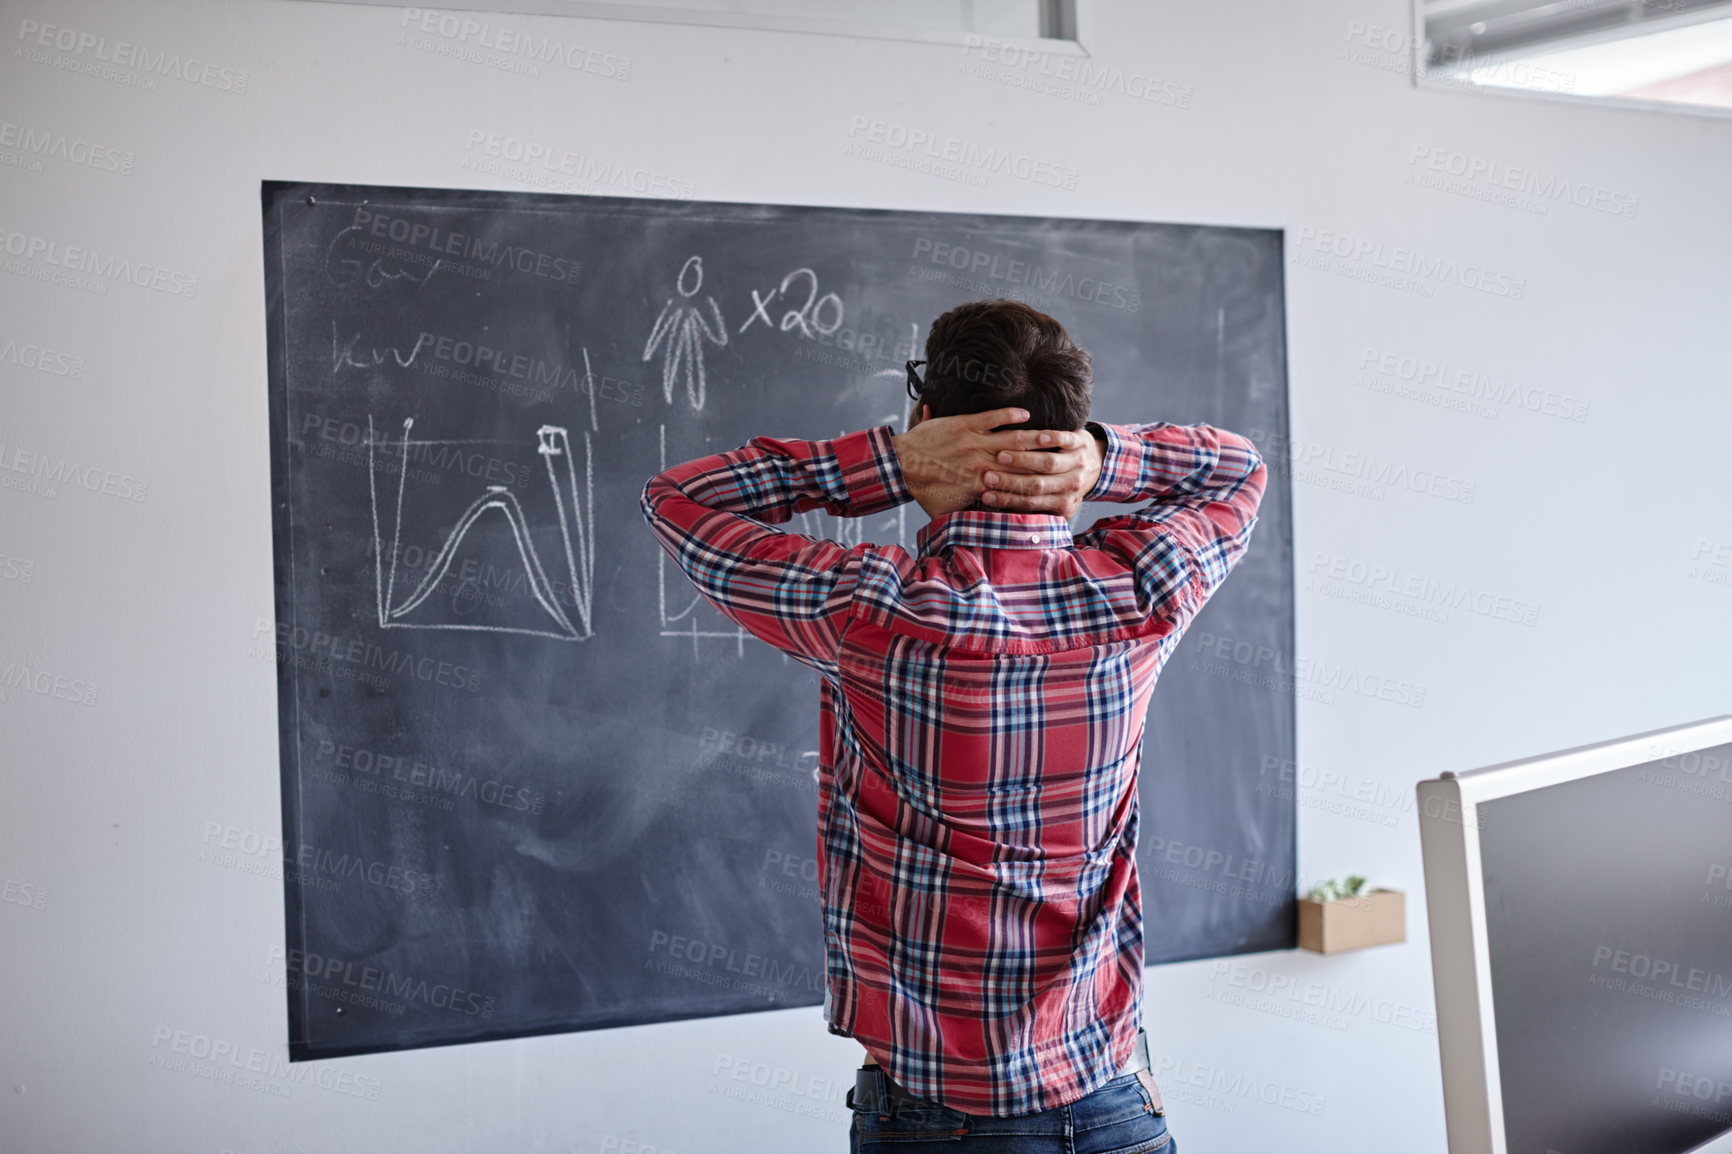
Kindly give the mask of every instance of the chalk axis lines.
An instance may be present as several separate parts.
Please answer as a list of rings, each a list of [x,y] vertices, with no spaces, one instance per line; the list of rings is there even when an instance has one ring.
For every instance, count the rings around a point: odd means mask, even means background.
[[[379,447],[370,414],[368,420],[368,461],[374,545],[377,620],[381,628],[408,628],[525,634],[565,641],[584,641],[593,635],[593,591],[595,555],[593,461],[589,434],[584,435],[584,492],[580,501],[575,464],[566,428],[547,424],[538,429],[536,451],[543,460],[560,532],[564,570],[572,596],[572,614],[563,609],[531,534],[528,519],[516,495],[501,485],[487,485],[456,520],[420,582],[402,601],[397,600],[396,581],[402,542],[404,496],[412,451],[461,444],[513,444],[517,442],[410,439],[415,419],[404,419],[402,439],[396,443],[401,455],[388,569],[380,520],[380,499],[376,460]],[[443,620],[404,620],[423,606],[447,576],[466,535],[481,517],[495,511],[507,519],[531,594],[549,620],[540,628]]]

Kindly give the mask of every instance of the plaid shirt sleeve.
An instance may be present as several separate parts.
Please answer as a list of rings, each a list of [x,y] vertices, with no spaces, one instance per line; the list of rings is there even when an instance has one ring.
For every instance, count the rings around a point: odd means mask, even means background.
[[[874,546],[844,547],[834,542],[771,528],[800,512],[821,508],[839,516],[863,516],[893,508],[911,499],[887,425],[828,440],[807,441],[755,438],[744,448],[683,463],[651,478],[642,493],[641,508],[662,546],[715,608],[760,639],[821,669],[833,667],[864,557]]]
[[[1267,467],[1248,438],[1203,424],[1181,425],[1160,422],[1121,426],[1090,423],[1104,435],[1107,447],[1099,477],[1087,500],[1148,504],[1132,513],[1101,519],[1076,538],[1078,548],[1098,550],[1134,573],[1139,605],[1147,614],[1186,623],[1218,587],[1247,548],[1267,481]]]

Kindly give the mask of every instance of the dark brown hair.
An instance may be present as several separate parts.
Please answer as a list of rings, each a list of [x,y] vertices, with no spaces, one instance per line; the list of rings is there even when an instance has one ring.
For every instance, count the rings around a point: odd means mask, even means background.
[[[1031,413],[1023,428],[1081,430],[1089,416],[1092,372],[1089,354],[1074,344],[1059,321],[1019,301],[998,299],[972,302],[949,310],[933,323],[925,346],[927,364],[919,401],[930,406],[932,417],[961,415],[1016,405]]]

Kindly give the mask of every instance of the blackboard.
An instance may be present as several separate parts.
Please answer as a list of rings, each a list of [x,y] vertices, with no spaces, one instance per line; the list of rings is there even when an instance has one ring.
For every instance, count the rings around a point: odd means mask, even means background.
[[[821,1003],[824,975],[815,865],[818,687],[813,672],[734,629],[665,560],[637,507],[643,482],[660,467],[765,435],[819,437],[906,418],[903,364],[939,312],[971,298],[1017,296],[1057,317],[1095,358],[1097,419],[1209,423],[1238,431],[1287,429],[1280,231],[1120,222],[268,182],[262,186],[269,356],[277,659],[291,1057],[301,1059]],[[1294,946],[1294,798],[1269,786],[1294,751],[1293,590],[1288,479],[1273,469],[1251,550],[1182,643],[1153,695],[1145,747],[1141,859],[1150,963]],[[803,515],[796,531],[910,545],[925,518],[914,505],[863,521]]]

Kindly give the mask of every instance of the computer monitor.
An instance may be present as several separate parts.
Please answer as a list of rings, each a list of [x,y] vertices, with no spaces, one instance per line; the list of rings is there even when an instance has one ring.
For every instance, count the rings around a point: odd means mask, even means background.
[[[1450,1154],[1727,1154],[1732,1151],[1732,716],[1420,782],[1418,797]]]

